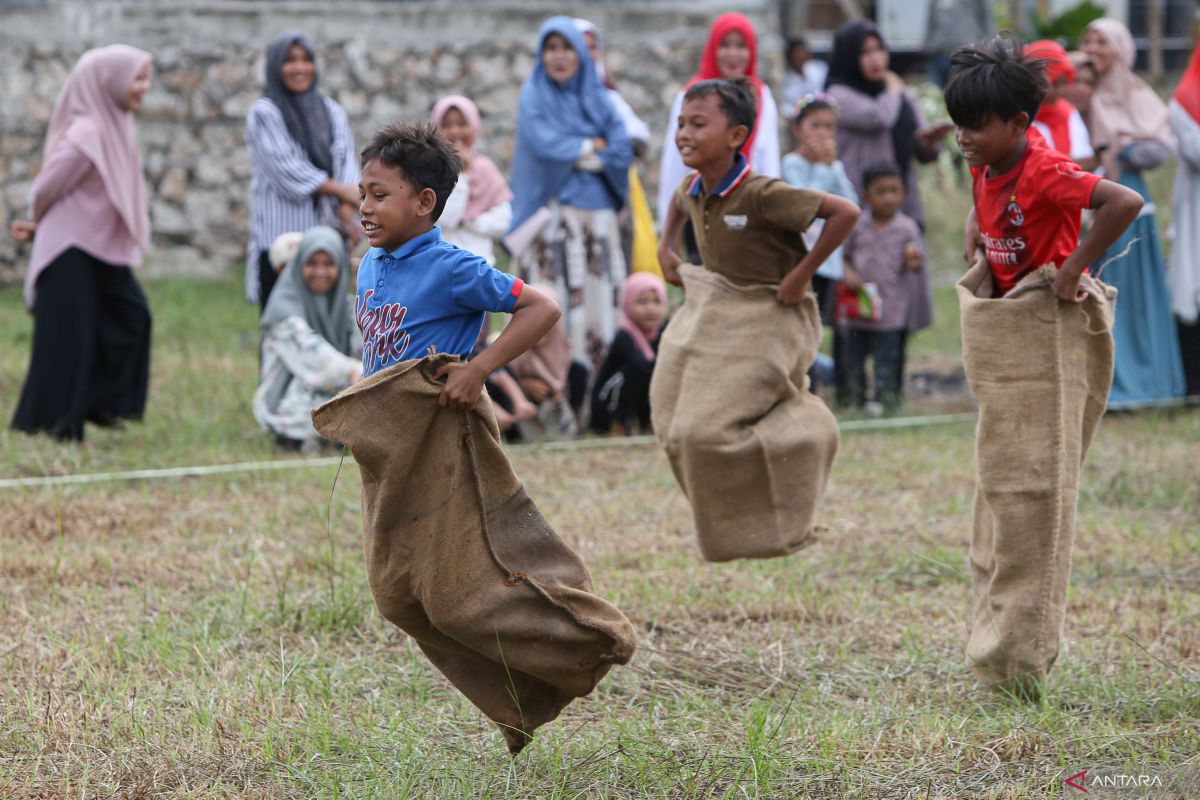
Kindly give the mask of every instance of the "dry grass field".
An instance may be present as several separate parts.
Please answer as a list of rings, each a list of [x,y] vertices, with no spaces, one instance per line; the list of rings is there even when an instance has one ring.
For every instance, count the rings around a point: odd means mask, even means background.
[[[547,517],[588,562],[598,590],[627,613],[641,637],[637,657],[541,731],[523,755],[511,760],[497,731],[432,669],[409,639],[378,616],[367,589],[361,553],[357,469],[306,462],[302,469],[188,479],[0,490],[0,796],[43,798],[477,798],[1034,798],[1072,796],[1062,780],[1081,770],[1159,777],[1158,794],[1134,795],[1093,787],[1088,797],[1200,797],[1200,412],[1184,410],[1105,419],[1085,472],[1067,631],[1070,646],[1041,705],[1020,704],[978,689],[962,661],[973,466],[970,422],[904,430],[845,432],[817,545],[786,559],[713,565],[700,561],[688,510],[662,455],[651,446],[560,451],[513,449],[514,464]],[[157,316],[152,398],[146,421],[122,433],[94,432],[83,448],[0,432],[0,474],[10,477],[276,458],[248,415],[254,377],[253,312],[238,300],[236,282],[163,281],[147,284]],[[0,414],[10,415],[27,357],[29,327],[15,291],[0,292]],[[941,343],[918,346],[918,356],[945,362]]]
[[[515,760],[507,755],[500,734],[434,671],[409,639],[377,615],[365,582],[355,466],[297,460],[300,469],[185,479],[0,490],[0,798],[838,798],[928,800],[1084,797],[1062,781],[1088,768],[1088,798],[1199,798],[1200,789],[1200,409],[1107,417],[1085,468],[1064,654],[1041,704],[1028,705],[990,694],[976,686],[963,661],[972,483],[971,422],[889,431],[846,431],[823,514],[821,543],[786,559],[711,565],[700,560],[688,509],[661,454],[651,446],[561,451],[513,448],[513,462],[548,519],[588,563],[599,592],[625,610],[641,637],[633,664],[613,670],[592,696],[574,703]],[[146,287],[156,316],[151,398],[146,420],[120,433],[93,430],[82,448],[0,431],[0,478],[281,459],[249,415],[256,368],[256,319],[235,278],[222,282],[150,281]],[[954,377],[960,374],[954,278],[965,190],[946,163],[925,175],[938,324],[914,338],[910,365],[934,390],[913,392],[908,414],[970,408]],[[31,326],[15,289],[0,290],[0,421],[8,423],[26,366]],[[1095,777],[1156,778],[1146,793],[1096,784]],[[1153,186],[1166,199],[1170,174],[1160,170]]]

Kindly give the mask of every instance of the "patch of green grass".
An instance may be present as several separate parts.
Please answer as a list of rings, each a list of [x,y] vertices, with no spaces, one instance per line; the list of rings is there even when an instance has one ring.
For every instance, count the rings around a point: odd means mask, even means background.
[[[243,301],[238,280],[207,281],[169,279],[148,281],[143,285],[154,315],[150,389],[145,419],[118,433],[87,426],[88,446],[59,445],[45,438],[12,433],[7,426],[16,405],[28,364],[33,319],[24,312],[18,288],[0,289],[0,410],[4,426],[0,436],[0,461],[7,475],[47,474],[207,463],[268,458],[277,455],[253,419],[249,405],[257,383],[258,357],[257,308]]]

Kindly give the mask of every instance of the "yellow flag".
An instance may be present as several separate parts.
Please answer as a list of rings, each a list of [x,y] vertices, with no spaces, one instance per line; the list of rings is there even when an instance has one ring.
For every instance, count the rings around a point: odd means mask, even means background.
[[[650,208],[636,168],[631,166],[629,172],[629,202],[633,222],[632,259],[631,272],[649,272],[661,278],[662,272],[657,257],[658,241]]]

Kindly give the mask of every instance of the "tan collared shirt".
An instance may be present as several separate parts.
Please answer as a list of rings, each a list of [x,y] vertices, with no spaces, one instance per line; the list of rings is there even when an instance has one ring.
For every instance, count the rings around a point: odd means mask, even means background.
[[[677,210],[691,220],[704,267],[740,284],[778,284],[807,253],[801,234],[815,219],[825,194],[792,186],[781,180],[750,172],[741,181],[712,193],[692,194],[693,182],[699,180],[695,173],[686,177],[675,192],[674,199]]]

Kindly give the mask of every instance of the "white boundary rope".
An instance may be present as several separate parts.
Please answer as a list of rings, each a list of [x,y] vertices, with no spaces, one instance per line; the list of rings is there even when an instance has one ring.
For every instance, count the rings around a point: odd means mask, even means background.
[[[335,466],[342,460],[340,456],[247,462],[154,469],[147,469],[94,473],[0,479],[0,489],[35,488],[128,481],[189,478],[228,474],[305,469],[317,469]],[[533,453],[635,447],[657,445],[654,436],[632,436],[628,437],[603,437],[510,446],[509,450],[515,453]],[[974,421],[977,415],[971,412],[966,413],[868,420],[849,421],[838,424],[841,432],[907,429]]]

